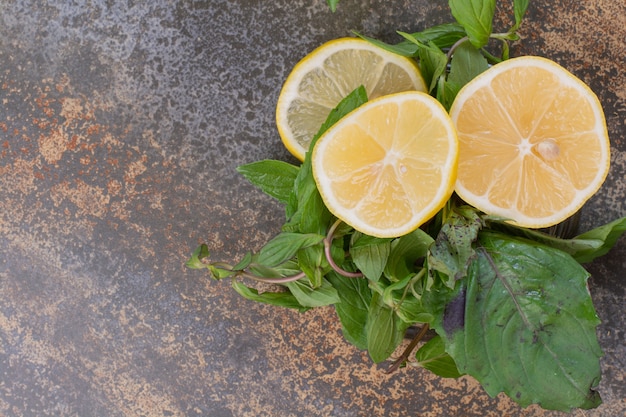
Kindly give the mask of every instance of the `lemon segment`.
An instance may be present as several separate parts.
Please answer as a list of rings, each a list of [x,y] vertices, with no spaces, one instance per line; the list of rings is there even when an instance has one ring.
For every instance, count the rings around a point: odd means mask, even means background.
[[[397,237],[413,231],[436,214],[445,204],[453,192],[457,172],[458,144],[453,125],[445,109],[433,98],[423,92],[404,92],[384,96],[370,101],[344,117],[319,138],[313,149],[311,162],[314,177],[324,203],[334,215],[360,232],[377,237]]]
[[[276,111],[276,120],[278,131],[285,146],[298,159],[303,160],[312,139],[328,116],[341,100],[359,86],[364,85],[369,99],[389,94],[408,90],[426,91],[426,87],[418,67],[413,60],[387,51],[359,38],[340,38],[323,44],[298,62],[286,80],[279,95]]]
[[[598,98],[587,85],[555,62],[540,57],[524,56],[499,63],[483,73],[462,88],[450,109],[450,115],[457,129],[460,146],[459,164],[456,191],[462,199],[484,212],[503,217],[520,226],[532,228],[548,227],[562,222],[579,210],[590,197],[600,188],[608,173],[610,162],[610,145],[604,114]]]

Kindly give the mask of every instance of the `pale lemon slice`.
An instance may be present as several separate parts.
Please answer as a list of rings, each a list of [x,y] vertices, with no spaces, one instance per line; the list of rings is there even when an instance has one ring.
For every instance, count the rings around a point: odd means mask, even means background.
[[[450,114],[458,133],[460,148],[458,175],[456,191],[462,199],[484,212],[509,219],[517,225],[533,228],[547,227],[562,222],[576,212],[600,187],[608,174],[610,162],[610,146],[603,110],[597,97],[587,85],[556,63],[544,58],[527,56],[511,59],[493,66],[466,85],[458,94],[450,110]]]
[[[319,138],[313,149],[311,160],[314,178],[325,204],[333,214],[360,232],[377,237],[397,237],[413,231],[436,214],[445,204],[453,192],[457,169],[458,144],[454,127],[447,113],[440,103],[427,94],[419,92],[404,92],[385,96],[370,101],[344,117]]]
[[[359,86],[364,85],[369,99],[393,93],[412,90],[426,91],[425,83],[417,66],[413,60],[387,51],[359,38],[341,38],[324,44],[303,58],[294,68],[286,80],[279,95],[276,111],[276,120],[279,133],[283,142],[289,151],[299,159],[303,160],[312,139],[329,114],[343,98]]]

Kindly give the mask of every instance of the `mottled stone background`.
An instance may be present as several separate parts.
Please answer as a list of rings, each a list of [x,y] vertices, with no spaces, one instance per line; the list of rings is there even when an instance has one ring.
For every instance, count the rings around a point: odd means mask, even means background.
[[[336,14],[330,14],[323,0],[1,0],[0,5],[0,415],[9,416],[499,416],[559,416],[533,407],[522,410],[503,396],[490,399],[473,379],[445,380],[416,369],[404,369],[390,376],[343,340],[332,308],[300,314],[255,304],[238,297],[226,283],[210,282],[206,273],[184,269],[183,263],[199,242],[207,241],[215,258],[234,261],[248,249],[257,249],[279,230],[283,213],[279,206],[246,183],[234,170],[238,165],[267,157],[294,162],[282,147],[274,123],[274,107],[281,84],[297,60],[324,41],[357,31],[389,41],[401,40],[395,30],[412,31],[451,20],[445,0],[342,0]],[[534,0],[514,53],[543,55],[556,60],[590,84],[604,105],[612,143],[613,168],[606,184],[584,210],[581,229],[587,229],[626,214],[626,7],[623,0]],[[588,266],[592,294],[603,322],[597,331],[605,353],[600,389],[606,404],[594,411],[574,411],[573,416],[613,417],[626,415],[625,283],[626,241],[622,238],[613,252]],[[500,2],[498,26],[503,30],[510,22],[510,1]]]

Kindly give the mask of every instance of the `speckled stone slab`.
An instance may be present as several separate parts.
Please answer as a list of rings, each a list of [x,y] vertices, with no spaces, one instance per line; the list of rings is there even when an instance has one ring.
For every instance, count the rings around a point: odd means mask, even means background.
[[[207,242],[215,258],[233,262],[248,249],[257,249],[278,231],[284,215],[280,206],[245,182],[234,170],[238,165],[267,157],[295,162],[281,145],[274,122],[274,108],[281,84],[297,60],[323,42],[356,31],[391,42],[400,40],[395,30],[412,31],[451,20],[446,0],[342,0],[333,15],[322,0],[178,0],[126,1],[6,0],[0,3],[0,415],[9,416],[422,416],[560,416],[533,406],[523,410],[505,397],[489,398],[473,379],[444,380],[418,369],[406,368],[389,375],[344,340],[332,308],[299,313],[250,303],[236,295],[227,283],[209,282],[206,273],[186,269],[182,264],[200,241]],[[554,59],[588,83],[604,105],[612,144],[612,170],[604,187],[583,210],[582,231],[626,214],[626,6],[622,0],[534,0],[513,54],[540,54]],[[626,416],[625,280],[626,240],[621,239],[612,253],[589,265],[591,292],[603,322],[597,332],[605,353],[600,391],[605,402],[599,409],[572,413],[577,416]],[[499,2],[499,29],[510,25],[510,2]]]

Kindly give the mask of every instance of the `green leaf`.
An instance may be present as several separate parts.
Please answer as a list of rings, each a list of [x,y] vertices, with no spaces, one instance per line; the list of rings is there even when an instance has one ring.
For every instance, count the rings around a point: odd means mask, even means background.
[[[420,260],[426,257],[429,247],[434,241],[430,236],[420,229],[416,229],[415,231],[394,240],[391,245],[391,249],[387,263],[385,267],[384,274],[391,282],[399,281],[410,275],[414,275],[421,267]]]
[[[202,262],[202,259],[209,257],[209,252],[207,244],[201,244],[195,249],[190,258],[186,261],[185,265],[191,269],[204,269],[208,267],[208,265]]]
[[[563,251],[569,254],[580,263],[587,263],[592,261],[596,258],[604,255],[609,252],[626,230],[626,216],[579,235],[571,239],[562,239],[537,230],[528,229],[514,226],[504,222],[496,221],[491,222],[491,227],[496,230],[500,230],[512,236],[521,236]]]
[[[515,24],[511,31],[517,30],[520,26],[529,5],[530,0],[514,0],[514,10]]]
[[[270,267],[276,266],[292,258],[300,249],[314,245],[320,242],[324,239],[324,235],[313,234],[309,233],[305,234],[296,233],[282,232],[264,245],[259,252],[256,261],[261,264]]]
[[[599,322],[586,284],[589,274],[568,254],[544,245],[494,232],[482,231],[479,235],[480,246],[467,276],[453,291],[445,289],[436,297],[449,299],[444,308],[440,308],[433,326],[446,341],[446,349],[454,359],[460,371],[476,378],[492,397],[503,391],[523,407],[533,403],[540,404],[542,408],[568,411],[574,408],[593,408],[601,403],[599,395],[594,389],[600,380],[599,358],[602,354],[596,335],[596,327]]]
[[[416,353],[417,364],[439,376],[445,378],[457,378],[463,375],[459,372],[455,363],[451,356],[445,351],[445,345],[443,340],[439,335],[435,335],[433,338],[420,347]]]
[[[284,204],[288,204],[290,197],[299,168],[291,164],[282,161],[272,160],[264,160],[242,165],[237,168],[237,171],[250,181],[254,185],[270,196],[275,198],[280,202]]]
[[[457,209],[451,211],[448,217],[444,223],[434,243],[430,248],[428,255],[428,265],[432,277],[434,269],[448,278],[445,283],[449,288],[454,288],[456,281],[465,277],[467,273],[468,266],[475,255],[475,252],[472,245],[477,238],[479,231],[483,225],[482,221],[478,214],[472,210],[466,210],[462,211]]]
[[[391,239],[382,239],[356,232],[352,236],[352,241],[350,247],[350,254],[356,266],[369,280],[377,282],[384,270],[389,255],[391,250]]]
[[[447,80],[455,85],[457,89],[452,97],[447,97],[452,101],[460,89],[470,81],[489,67],[488,63],[482,53],[469,42],[465,42],[455,48],[451,61],[450,72]]]
[[[369,307],[371,303],[372,293],[368,285],[367,279],[353,278],[348,278],[332,272],[327,275],[329,281],[337,291],[340,299],[339,303],[335,304],[335,309],[341,323],[342,328],[342,332],[346,340],[362,350],[368,349],[366,326],[368,315]]]
[[[242,271],[249,266],[253,259],[253,255],[252,252],[248,251],[244,256],[232,269],[234,271]]]
[[[459,24],[463,26],[473,46],[477,48],[480,48],[486,45],[492,32],[492,22],[494,17],[496,2],[495,0],[449,0],[449,4],[452,14]]]
[[[397,32],[408,41],[414,44],[417,48],[417,54],[419,61],[421,73],[431,93],[437,85],[439,78],[445,74],[447,66],[447,56],[439,47],[434,44],[425,44],[420,41],[411,34],[403,32]]]
[[[336,10],[337,5],[339,1],[340,0],[327,0],[327,2],[332,12],[335,12]]]
[[[366,329],[367,333],[367,338],[368,352],[372,360],[376,363],[386,360],[395,350],[402,340],[404,333],[409,325],[400,320],[392,308],[383,303],[382,296],[377,293],[373,293],[369,309]]]
[[[381,48],[405,57],[416,57],[420,43],[425,45],[430,44],[440,49],[448,48],[466,35],[464,28],[460,25],[456,23],[446,23],[427,28],[422,31],[409,34],[397,32],[406,39],[396,44],[389,44],[374,38],[368,37],[355,32],[355,35]],[[412,40],[407,40],[408,36]]]
[[[287,292],[267,292],[259,293],[257,289],[251,288],[246,286],[240,282],[233,280],[232,285],[236,292],[245,298],[253,301],[276,306],[295,309],[301,312],[307,311],[309,308],[301,305],[291,293]]]
[[[626,230],[626,217],[617,219],[609,223],[586,232],[574,238],[574,240],[591,241],[598,241],[602,242],[600,246],[596,248],[589,248],[584,250],[580,250],[573,254],[576,260],[581,263],[591,262],[592,260],[609,252],[609,251]]]
[[[446,23],[430,27],[420,32],[413,33],[412,36],[422,43],[431,43],[441,49],[445,48],[449,48],[466,35],[465,29],[459,23]]]
[[[340,300],[339,296],[336,290],[326,279],[322,279],[320,287],[314,289],[309,286],[305,281],[301,280],[287,283],[286,285],[294,296],[302,306],[309,307],[320,307],[334,304],[339,302]]]

